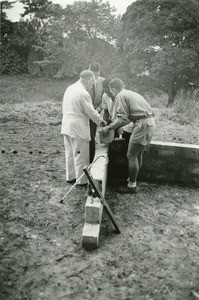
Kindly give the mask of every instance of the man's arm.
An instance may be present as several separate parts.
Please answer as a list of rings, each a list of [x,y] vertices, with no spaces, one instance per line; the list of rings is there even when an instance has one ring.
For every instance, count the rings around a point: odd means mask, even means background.
[[[119,101],[119,105],[117,109],[117,119],[107,127],[110,129],[108,130],[115,129],[122,127],[127,124],[131,122],[130,121],[128,118],[129,114],[129,110],[126,102],[126,98],[123,96],[118,98],[117,101]]]
[[[113,129],[114,130],[118,128],[123,127],[123,126],[128,124],[130,121],[128,120],[126,120],[120,117],[116,117],[118,118],[112,123],[108,126],[106,126],[110,128],[108,129],[111,130]]]
[[[103,109],[102,107],[102,113],[101,114],[104,120],[109,124],[111,123],[110,119],[110,115],[109,114],[108,109]]]
[[[82,96],[82,100],[81,104],[85,113],[92,121],[98,125],[105,125],[106,123],[102,118],[98,112],[94,108],[93,103],[92,105],[92,100],[89,94],[87,96],[86,94]]]
[[[119,117],[117,117],[117,118],[114,122],[107,126],[103,127],[103,131],[105,135],[108,135],[109,131],[113,129],[114,130],[118,128],[123,127],[123,126],[128,124],[129,123],[131,122],[128,120],[124,120],[123,118]]]

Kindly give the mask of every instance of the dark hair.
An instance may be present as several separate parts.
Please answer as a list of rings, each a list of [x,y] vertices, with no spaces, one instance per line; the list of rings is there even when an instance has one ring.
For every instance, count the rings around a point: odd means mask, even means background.
[[[95,72],[99,72],[100,70],[100,64],[96,62],[92,62],[89,66],[89,70]]]
[[[113,101],[114,99],[114,98],[111,92],[110,91],[109,82],[110,84],[111,79],[106,78],[108,79],[104,79],[103,83],[102,81],[103,92],[107,94],[108,96],[112,98]]]
[[[107,78],[108,79],[104,79],[102,83],[103,88],[109,88],[109,84],[111,80]]]
[[[117,78],[115,78],[111,80],[109,84],[110,87],[113,88],[114,88],[120,91],[124,88],[125,88],[125,84],[124,83],[121,79]]]

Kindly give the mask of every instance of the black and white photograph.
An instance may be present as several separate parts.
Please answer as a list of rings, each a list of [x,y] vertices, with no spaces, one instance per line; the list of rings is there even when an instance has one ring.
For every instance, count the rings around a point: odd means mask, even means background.
[[[0,300],[199,300],[199,0],[0,0],[0,252]]]

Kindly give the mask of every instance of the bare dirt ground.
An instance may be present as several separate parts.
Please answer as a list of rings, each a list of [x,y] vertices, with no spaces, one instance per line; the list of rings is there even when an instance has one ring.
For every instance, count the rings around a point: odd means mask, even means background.
[[[104,211],[100,239],[100,248],[91,252],[83,250],[81,246],[81,236],[84,223],[84,206],[88,192],[76,188],[64,204],[59,204],[60,199],[70,187],[65,181],[65,169],[63,140],[60,134],[61,102],[66,83],[43,79],[32,79],[27,76],[19,77],[1,77],[0,105],[0,161],[1,165],[0,186],[0,300],[59,300],[64,299],[91,300],[190,300],[199,299],[199,191],[197,187],[140,183],[140,192],[136,195],[121,195],[116,193],[113,186],[107,185],[106,199],[110,206],[121,229],[121,234],[115,234],[113,227]],[[157,130],[153,140],[199,144],[199,123],[184,125],[167,118],[171,111],[156,108]]]
[[[0,216],[1,231],[0,244],[0,300],[41,300],[81,299],[112,300],[165,300],[187,300],[199,299],[199,197],[198,189],[193,187],[141,183],[140,192],[136,195],[121,195],[114,192],[114,187],[107,186],[106,199],[113,211],[121,230],[121,234],[115,234],[112,226],[104,211],[100,241],[100,248],[89,253],[81,248],[81,235],[84,222],[84,206],[87,194],[85,190],[76,189],[71,193],[70,198],[62,205],[58,202],[70,187],[65,182],[64,149],[59,125],[53,124],[30,124],[17,120],[8,121],[4,119],[1,124],[1,151],[0,155],[1,167],[0,181],[1,189]]]

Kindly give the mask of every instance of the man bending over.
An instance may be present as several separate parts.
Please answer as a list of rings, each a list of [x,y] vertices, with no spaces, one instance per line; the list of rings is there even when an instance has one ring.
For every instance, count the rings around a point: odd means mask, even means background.
[[[120,79],[116,78],[111,80],[109,84],[112,95],[116,97],[115,101],[118,100],[117,118],[114,122],[107,126],[103,128],[105,134],[112,129],[116,129],[122,127],[130,122],[134,123],[128,146],[127,155],[128,160],[129,172],[128,185],[123,189],[118,190],[118,192],[125,193],[135,194],[138,190],[137,185],[137,177],[140,169],[142,165],[142,158],[144,149],[151,141],[154,132],[155,126],[154,114],[152,109],[147,101],[139,94],[130,90],[125,89],[124,82]]]

